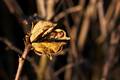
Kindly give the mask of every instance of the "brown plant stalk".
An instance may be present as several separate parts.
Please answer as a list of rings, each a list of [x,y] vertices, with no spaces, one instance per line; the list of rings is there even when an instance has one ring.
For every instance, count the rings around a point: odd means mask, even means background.
[[[24,52],[23,52],[21,57],[19,59],[19,63],[16,75],[15,80],[19,80],[20,79],[20,75],[22,71],[23,66],[26,58],[28,54],[31,49],[31,45],[29,44],[25,46]]]

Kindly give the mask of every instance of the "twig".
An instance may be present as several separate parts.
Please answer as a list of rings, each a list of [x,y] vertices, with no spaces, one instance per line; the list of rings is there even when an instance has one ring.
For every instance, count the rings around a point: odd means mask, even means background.
[[[31,45],[29,43],[27,46],[26,44],[24,51],[22,55],[19,59],[19,63],[18,68],[16,75],[15,80],[19,80],[20,78],[20,74],[21,74],[24,63],[25,59],[26,59],[27,55],[29,52],[31,48]]]

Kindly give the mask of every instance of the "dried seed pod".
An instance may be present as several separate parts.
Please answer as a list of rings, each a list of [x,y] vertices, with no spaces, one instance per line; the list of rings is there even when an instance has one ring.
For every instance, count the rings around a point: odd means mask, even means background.
[[[34,24],[31,30],[31,32],[30,41],[32,42],[36,40],[41,37],[43,37],[54,29],[57,24],[53,23],[49,21],[38,21],[40,22],[36,23],[35,27]]]
[[[32,43],[32,46],[36,54],[41,55],[46,55],[51,59],[53,58],[51,57],[57,55],[61,55],[62,54],[58,54],[62,51],[64,45],[67,43],[63,42],[41,42],[39,43]]]
[[[31,30],[31,34],[30,39],[32,46],[36,54],[41,55],[45,55],[49,57],[51,61],[52,57],[52,56],[59,55],[60,55],[61,50],[62,52],[63,46],[67,43],[62,41],[61,40],[70,40],[70,38],[66,36],[66,32],[64,30],[60,29],[54,29],[57,24],[51,23],[53,22],[45,21],[39,21]],[[52,41],[48,41],[48,39],[53,39],[60,40],[59,42]],[[46,39],[40,42],[38,42],[40,38]],[[37,39],[37,43],[36,41]],[[45,36],[46,35],[48,36]]]

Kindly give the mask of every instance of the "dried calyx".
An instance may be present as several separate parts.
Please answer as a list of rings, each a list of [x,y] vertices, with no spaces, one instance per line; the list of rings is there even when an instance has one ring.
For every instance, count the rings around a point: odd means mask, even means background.
[[[62,51],[64,45],[65,45],[67,40],[71,40],[69,39],[71,38],[66,36],[66,32],[64,30],[60,29],[56,29],[54,28],[58,25],[49,21],[40,21],[34,25],[32,25],[30,40],[35,53],[39,55],[45,55],[49,57],[51,61],[52,57],[53,56],[60,55],[62,54],[58,54]],[[42,41],[39,40],[42,39],[46,39]],[[59,40],[59,42],[54,41],[55,40]],[[49,41],[49,40],[53,40],[53,41]],[[38,42],[39,41],[41,42]]]

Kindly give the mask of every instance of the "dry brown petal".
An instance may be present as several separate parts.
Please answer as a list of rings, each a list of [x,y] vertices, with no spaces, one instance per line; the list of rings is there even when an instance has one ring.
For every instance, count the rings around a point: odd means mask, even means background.
[[[32,42],[38,39],[38,37],[41,38],[39,37],[43,37],[54,29],[57,24],[55,24],[49,21],[40,21],[34,26],[33,27],[31,30],[30,42],[31,41]]]

